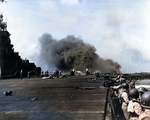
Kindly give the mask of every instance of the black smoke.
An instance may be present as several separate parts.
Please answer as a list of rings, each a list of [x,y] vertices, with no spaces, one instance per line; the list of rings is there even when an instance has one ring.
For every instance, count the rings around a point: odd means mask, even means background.
[[[39,39],[41,52],[40,54],[44,61],[48,64],[55,64],[57,68],[64,71],[68,71],[73,68],[77,70],[85,71],[86,67],[87,68],[91,71],[100,71],[105,73],[117,72],[122,67],[117,63],[110,59],[106,59],[106,60],[98,56],[100,55],[96,54],[96,48],[90,44],[84,43],[82,39],[78,37],[75,37],[72,35],[67,36],[67,37],[60,40],[57,40],[53,38],[50,34],[43,34]]]

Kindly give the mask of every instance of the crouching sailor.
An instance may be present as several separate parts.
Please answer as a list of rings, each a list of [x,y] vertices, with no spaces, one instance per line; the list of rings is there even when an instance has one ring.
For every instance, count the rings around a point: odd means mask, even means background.
[[[150,119],[150,92],[146,92],[142,95],[141,100],[142,105],[141,103],[141,105],[143,109],[143,113],[139,116],[138,120],[144,120],[146,119],[150,120],[149,117]]]
[[[134,88],[129,91],[129,96],[131,100],[129,102],[127,111],[129,112],[129,120],[138,120],[139,114],[140,116],[142,109],[141,111],[141,106],[138,100],[137,102],[138,97],[139,99],[139,93],[137,89]]]
[[[128,91],[129,87],[128,83],[123,83],[121,86],[121,92],[119,96],[120,99],[121,97],[122,101],[122,110],[124,115],[126,119],[127,120],[129,120],[129,113],[127,111],[127,107],[129,102],[128,95]]]

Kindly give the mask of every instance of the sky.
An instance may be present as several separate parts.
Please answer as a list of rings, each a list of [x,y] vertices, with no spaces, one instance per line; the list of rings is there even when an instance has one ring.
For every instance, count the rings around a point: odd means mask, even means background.
[[[0,3],[0,13],[2,13],[4,17],[4,21],[7,22],[7,30],[10,32],[11,36],[10,35],[11,42],[14,46],[14,51],[19,52],[19,54],[23,59],[27,58],[30,62],[34,62],[38,68],[39,67],[46,71],[46,64],[40,60],[39,56],[40,52],[40,47],[39,38],[45,33],[51,34],[55,39],[60,39],[64,38],[69,35],[82,38],[84,42],[93,45],[97,49],[96,53],[101,57],[105,59],[111,59],[121,65],[121,72],[125,73],[146,72],[150,72],[150,46],[150,12],[150,1],[148,0],[140,1],[142,0],[77,0],[7,0],[7,2]],[[54,65],[50,67],[54,70]]]

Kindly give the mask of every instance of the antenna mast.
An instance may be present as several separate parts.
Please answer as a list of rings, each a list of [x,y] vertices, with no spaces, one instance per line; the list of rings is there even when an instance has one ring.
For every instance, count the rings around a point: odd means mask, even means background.
[[[7,23],[5,22],[3,22],[3,13],[0,13],[0,31],[6,31],[7,25]],[[2,3],[7,1],[1,0],[0,1],[1,3],[2,1]]]

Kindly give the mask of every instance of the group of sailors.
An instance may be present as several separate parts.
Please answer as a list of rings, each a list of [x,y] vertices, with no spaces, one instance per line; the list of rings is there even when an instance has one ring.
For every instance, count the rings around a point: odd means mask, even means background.
[[[150,92],[146,89],[147,88],[141,87],[138,89],[135,88],[135,86],[134,82],[129,82],[127,83],[125,79],[120,77],[119,78],[119,79],[115,81],[119,82],[120,80],[120,84],[115,86],[110,87],[113,89],[115,96],[117,96],[121,102],[121,107],[124,115],[126,119],[127,120],[150,120]]]

